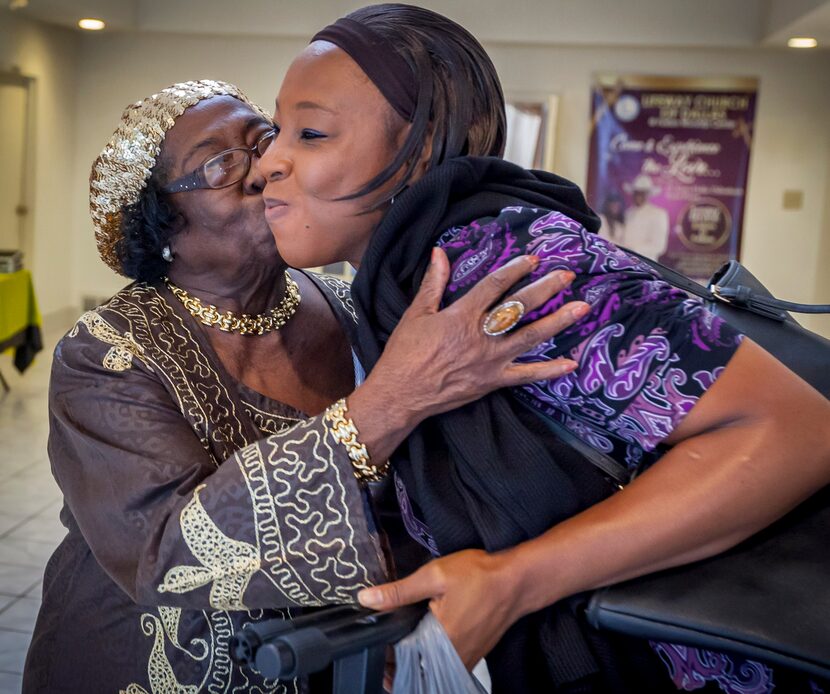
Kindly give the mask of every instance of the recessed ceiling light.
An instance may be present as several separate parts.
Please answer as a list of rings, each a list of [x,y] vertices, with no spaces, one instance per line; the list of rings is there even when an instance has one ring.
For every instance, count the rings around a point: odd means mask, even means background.
[[[792,48],[814,48],[819,44],[815,38],[805,37],[795,37],[789,39],[787,45]]]
[[[78,21],[78,26],[83,29],[93,31],[97,31],[101,30],[105,28],[105,22],[99,19],[89,18],[85,18]]]

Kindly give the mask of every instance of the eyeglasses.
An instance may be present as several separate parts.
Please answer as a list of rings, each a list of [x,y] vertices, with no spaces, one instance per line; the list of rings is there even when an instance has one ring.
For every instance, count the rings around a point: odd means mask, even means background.
[[[218,189],[230,186],[242,180],[250,170],[252,155],[260,157],[264,154],[276,136],[277,130],[272,128],[259,137],[253,147],[232,148],[221,152],[208,158],[200,167],[189,174],[173,181],[162,188],[164,193],[171,193],[201,189]]]

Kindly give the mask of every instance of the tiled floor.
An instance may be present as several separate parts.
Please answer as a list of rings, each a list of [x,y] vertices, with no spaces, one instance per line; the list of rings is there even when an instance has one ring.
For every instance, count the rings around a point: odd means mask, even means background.
[[[47,412],[48,377],[54,344],[70,325],[56,327],[44,335],[45,346],[35,362],[22,376],[15,371],[9,355],[0,355],[0,369],[11,387],[10,393],[0,393],[0,694],[20,693],[24,660],[39,607],[43,569],[48,558],[66,532],[58,518],[61,494],[50,473],[46,447],[48,429]]]

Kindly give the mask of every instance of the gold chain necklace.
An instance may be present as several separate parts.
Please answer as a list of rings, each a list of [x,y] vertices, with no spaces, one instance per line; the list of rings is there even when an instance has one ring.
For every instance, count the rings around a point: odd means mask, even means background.
[[[230,311],[221,311],[215,306],[210,304],[204,305],[201,300],[175,285],[165,277],[164,281],[171,291],[188,311],[204,325],[216,327],[225,332],[236,332],[243,335],[259,335],[279,329],[294,315],[301,301],[301,295],[297,284],[286,271],[286,292],[279,304],[265,312],[255,316],[247,314],[237,315]]]

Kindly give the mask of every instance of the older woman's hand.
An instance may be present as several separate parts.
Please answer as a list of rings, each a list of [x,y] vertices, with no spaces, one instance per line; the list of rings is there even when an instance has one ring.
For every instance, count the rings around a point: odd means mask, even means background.
[[[590,307],[584,302],[572,302],[550,315],[504,335],[490,336],[483,332],[483,320],[495,303],[517,299],[523,303],[527,311],[537,308],[570,284],[575,275],[567,270],[551,273],[506,298],[508,289],[538,266],[539,260],[534,256],[522,256],[484,278],[462,298],[443,310],[438,309],[451,271],[445,252],[437,247],[419,292],[390,337],[383,356],[373,372],[382,374],[389,370],[400,379],[405,373],[420,382],[421,388],[410,388],[410,396],[418,396],[418,401],[411,402],[412,408],[422,413],[436,414],[450,410],[479,398],[497,388],[556,378],[575,369],[577,364],[568,358],[528,364],[515,364],[514,359],[543,342],[548,340],[586,314]]]
[[[393,332],[382,355],[363,386],[349,398],[349,405],[363,435],[370,432],[373,417],[383,417],[385,430],[395,429],[407,434],[424,418],[454,409],[477,399],[498,388],[557,378],[574,370],[577,363],[565,358],[518,365],[514,360],[532,348],[549,339],[584,316],[590,308],[585,302],[570,302],[551,314],[504,335],[488,336],[482,330],[485,316],[513,285],[537,267],[538,259],[533,256],[522,256],[484,278],[463,297],[446,308],[440,310],[440,302],[451,270],[445,252],[436,248],[419,292]],[[546,275],[506,298],[520,300],[528,311],[535,309],[571,283],[574,275],[566,270]],[[376,441],[373,456],[386,456],[394,450]]]

